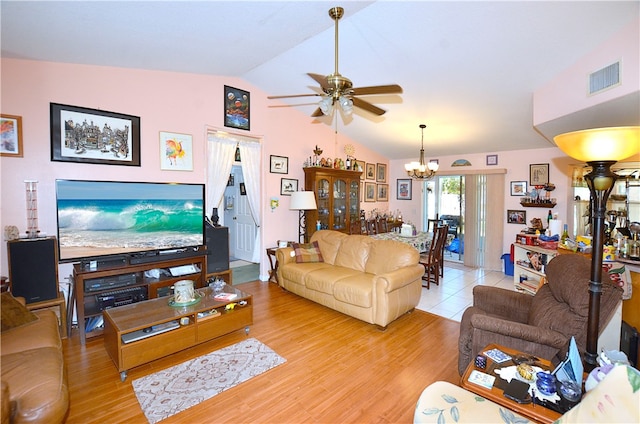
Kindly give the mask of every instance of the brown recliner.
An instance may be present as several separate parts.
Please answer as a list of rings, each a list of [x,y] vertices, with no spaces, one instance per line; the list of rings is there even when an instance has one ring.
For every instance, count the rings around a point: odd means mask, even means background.
[[[546,268],[547,284],[542,285],[534,296],[496,287],[476,286],[473,291],[474,303],[464,312],[460,326],[458,367],[461,376],[468,365],[483,348],[490,344],[497,344],[553,361],[564,358],[570,339],[574,336],[581,354],[586,350],[587,323],[589,295],[588,289],[590,278],[590,258],[575,254],[561,254],[551,260]],[[600,303],[599,333],[604,329],[622,298],[622,289],[611,284],[607,274],[603,273],[603,290]]]

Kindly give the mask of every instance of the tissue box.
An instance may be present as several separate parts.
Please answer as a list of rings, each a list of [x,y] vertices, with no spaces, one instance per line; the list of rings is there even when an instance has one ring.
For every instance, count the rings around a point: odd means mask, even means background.
[[[402,236],[406,236],[408,237],[413,236],[413,227],[410,225],[406,224],[402,224],[401,229],[401,234]]]

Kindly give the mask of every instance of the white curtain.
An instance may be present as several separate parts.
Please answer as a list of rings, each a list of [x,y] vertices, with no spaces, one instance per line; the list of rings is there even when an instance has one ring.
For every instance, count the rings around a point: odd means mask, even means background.
[[[259,263],[261,257],[260,253],[261,251],[260,227],[261,225],[259,203],[260,205],[260,169],[261,147],[259,143],[255,142],[250,143],[246,142],[240,142],[239,145],[242,169],[245,183],[246,191],[252,216],[257,227],[256,236],[252,258],[252,262]]]
[[[213,207],[219,207],[221,203],[234,160],[236,147],[240,149],[241,163],[250,210],[255,223],[258,228],[251,262],[260,263],[260,227],[261,223],[259,206],[260,202],[260,169],[261,146],[258,138],[246,137],[225,132],[210,130],[208,136],[207,203]]]

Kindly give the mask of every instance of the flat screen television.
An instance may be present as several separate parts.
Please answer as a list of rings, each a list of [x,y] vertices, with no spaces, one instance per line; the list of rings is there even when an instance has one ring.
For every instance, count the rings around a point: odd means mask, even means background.
[[[199,247],[205,245],[204,184],[132,182],[69,180],[56,180],[56,199],[59,258],[60,262],[75,262],[108,256]]]

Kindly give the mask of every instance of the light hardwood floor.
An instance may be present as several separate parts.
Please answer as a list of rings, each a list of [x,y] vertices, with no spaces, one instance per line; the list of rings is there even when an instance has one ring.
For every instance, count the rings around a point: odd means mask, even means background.
[[[104,349],[102,338],[91,339],[82,347],[77,334],[63,341],[70,391],[70,410],[66,423],[147,423],[132,388],[131,381],[250,337],[260,340],[286,359],[286,363],[163,421],[162,424],[186,423],[408,423],[412,421],[415,405],[422,390],[433,381],[443,380],[458,384],[457,357],[458,322],[417,310],[403,316],[389,325],[385,331],[282,290],[276,284],[265,282],[251,282],[237,286],[254,295],[254,323],[248,336],[242,330],[131,370],[125,383],[120,381],[119,373]]]

